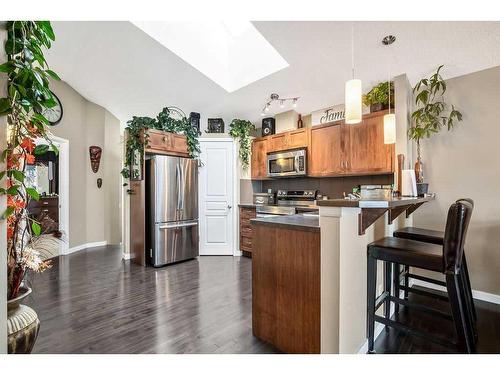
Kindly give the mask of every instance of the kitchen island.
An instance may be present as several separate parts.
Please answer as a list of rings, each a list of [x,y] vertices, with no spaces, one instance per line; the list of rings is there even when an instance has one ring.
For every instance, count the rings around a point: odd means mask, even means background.
[[[391,236],[393,231],[403,226],[412,226],[411,214],[421,205],[435,198],[421,198],[396,198],[373,200],[350,200],[336,199],[319,201],[319,218],[301,215],[255,219],[251,220],[252,230],[254,234],[252,269],[253,314],[252,318],[254,335],[274,345],[286,353],[352,353],[365,352],[366,336],[366,248],[369,243],[385,236]],[[382,280],[378,280],[378,288],[382,288]]]

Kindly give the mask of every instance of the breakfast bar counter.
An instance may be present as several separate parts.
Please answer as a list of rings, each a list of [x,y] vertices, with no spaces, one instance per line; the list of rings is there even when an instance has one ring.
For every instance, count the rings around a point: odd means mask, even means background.
[[[366,352],[366,326],[367,244],[386,236],[392,236],[393,230],[412,225],[412,213],[421,205],[434,199],[433,197],[419,198],[400,198],[361,200],[334,199],[318,201],[319,216],[312,214],[302,214],[256,218],[250,220],[253,239],[252,251],[252,326],[254,335],[287,353],[351,353]],[[382,286],[382,280],[378,280],[378,287]]]

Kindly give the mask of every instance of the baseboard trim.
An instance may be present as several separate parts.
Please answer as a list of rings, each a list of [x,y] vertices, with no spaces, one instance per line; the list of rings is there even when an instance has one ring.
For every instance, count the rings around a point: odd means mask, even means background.
[[[65,254],[62,255],[68,255],[78,251],[86,249],[96,247],[105,246],[107,245],[107,241],[97,241],[99,242],[94,242],[82,244],[74,247],[68,248]]]
[[[495,304],[500,304],[500,295],[498,295],[482,291],[472,290],[473,297],[479,300],[489,302]],[[439,285],[434,284],[419,280],[413,279],[411,285],[416,285],[424,287],[435,290],[446,291],[446,288]]]
[[[130,260],[132,258],[132,254],[131,253],[127,253],[123,252],[122,255],[122,259],[125,260]]]

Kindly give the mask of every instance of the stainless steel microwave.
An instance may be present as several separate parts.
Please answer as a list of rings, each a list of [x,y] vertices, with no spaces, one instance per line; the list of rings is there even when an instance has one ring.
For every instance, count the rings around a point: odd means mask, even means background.
[[[297,149],[268,154],[267,157],[267,177],[287,177],[302,176],[306,175],[307,161],[307,154],[306,149]]]

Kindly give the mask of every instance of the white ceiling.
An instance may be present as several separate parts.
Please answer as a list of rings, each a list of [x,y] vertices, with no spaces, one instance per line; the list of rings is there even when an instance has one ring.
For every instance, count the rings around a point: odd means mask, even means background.
[[[154,116],[166,105],[176,105],[188,113],[192,111],[201,112],[203,117],[243,118],[259,123],[261,110],[269,94],[275,92],[284,97],[301,96],[296,111],[305,114],[343,101],[345,81],[351,78],[351,22],[253,22],[255,26],[291,66],[236,91],[229,93],[129,22],[53,22],[57,40],[47,55],[49,64],[64,80],[89,100],[103,106],[124,122],[134,116]],[[449,78],[500,65],[500,22],[356,22],[354,28],[356,77],[362,79],[365,92],[376,82],[387,79],[389,67],[392,75],[406,73],[413,85],[420,77],[430,74],[439,64],[445,64],[444,77]],[[387,34],[394,34],[398,39],[391,47],[384,47],[380,41]],[[276,112],[284,111],[275,106]]]

